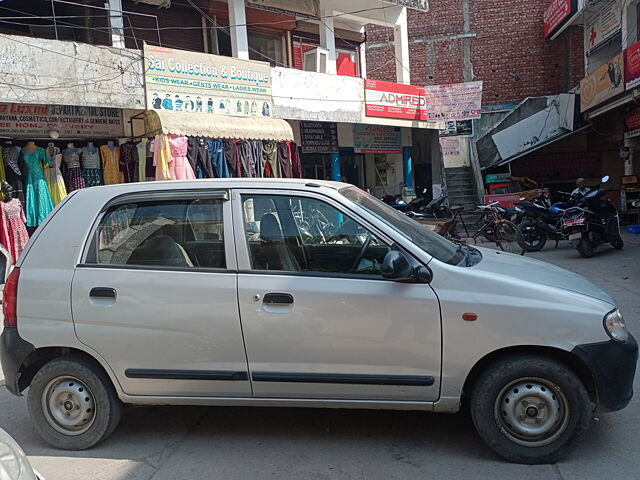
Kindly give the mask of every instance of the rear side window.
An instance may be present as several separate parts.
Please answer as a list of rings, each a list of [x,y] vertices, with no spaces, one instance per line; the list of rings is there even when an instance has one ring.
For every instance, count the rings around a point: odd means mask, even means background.
[[[101,220],[91,244],[86,263],[93,264],[119,266],[123,265],[157,267],[204,268],[225,269],[226,264],[224,240],[223,207],[222,199],[186,199],[161,201],[135,202],[114,206],[108,209]]]

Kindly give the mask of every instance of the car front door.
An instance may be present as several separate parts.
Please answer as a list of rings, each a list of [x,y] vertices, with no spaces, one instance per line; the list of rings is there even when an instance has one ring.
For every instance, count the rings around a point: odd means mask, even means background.
[[[397,283],[383,278],[381,272],[382,261],[393,244],[384,234],[346,210],[328,197],[303,192],[277,193],[234,190],[234,218],[239,271],[238,280],[239,304],[254,396],[263,397],[405,401],[434,401],[439,397],[441,337],[440,313],[437,297],[428,284]]]
[[[98,222],[82,261],[76,269],[72,287],[73,318],[78,338],[104,358],[114,371],[124,392],[130,395],[173,396],[252,396],[237,304],[236,267],[230,204],[226,192],[180,193],[163,192],[156,195],[121,197],[108,206]]]

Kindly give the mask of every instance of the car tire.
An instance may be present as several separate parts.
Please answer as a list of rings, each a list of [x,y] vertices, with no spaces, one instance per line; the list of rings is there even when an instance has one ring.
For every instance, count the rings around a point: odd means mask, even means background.
[[[471,394],[470,407],[473,422],[479,435],[493,451],[509,461],[526,464],[544,464],[557,462],[575,449],[587,432],[592,419],[592,411],[590,398],[584,385],[574,373],[560,362],[541,356],[522,356],[510,358],[488,366],[479,377]]]
[[[33,378],[28,394],[28,407],[31,419],[35,429],[46,442],[57,448],[67,450],[83,450],[98,444],[110,435],[119,423],[122,411],[122,405],[108,376],[95,362],[79,356],[67,356],[55,359],[44,365]]]

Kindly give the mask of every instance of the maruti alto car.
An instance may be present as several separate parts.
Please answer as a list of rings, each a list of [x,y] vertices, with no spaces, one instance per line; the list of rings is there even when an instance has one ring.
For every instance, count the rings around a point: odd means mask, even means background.
[[[620,410],[631,401],[638,345],[625,327],[622,314],[609,295],[580,276],[548,264],[497,251],[455,245],[359,189],[346,184],[306,180],[220,179],[104,186],[72,192],[37,230],[8,279],[5,294],[1,359],[8,389],[17,396],[28,388],[28,405],[33,425],[46,442],[63,449],[86,449],[105,439],[118,425],[123,404],[228,405],[389,409],[455,412],[467,404],[477,431],[490,448],[508,460],[525,463],[556,462],[577,446],[587,431],[595,411]]]

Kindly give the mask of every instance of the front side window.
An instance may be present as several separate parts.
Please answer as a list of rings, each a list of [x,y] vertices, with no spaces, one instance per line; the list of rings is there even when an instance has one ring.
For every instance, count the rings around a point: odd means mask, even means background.
[[[252,269],[298,272],[314,272],[341,275],[361,275],[381,277],[381,269],[384,258],[390,247],[369,230],[325,202],[312,198],[282,195],[242,195],[245,230]]]
[[[225,256],[222,201],[215,199],[186,199],[145,202],[135,202],[114,206],[108,209],[100,221],[86,263],[94,263],[102,265],[123,265],[159,267],[208,268],[226,268]]]

